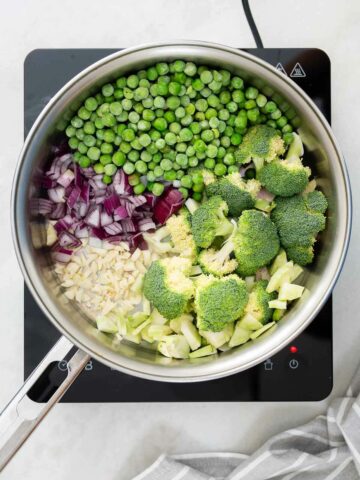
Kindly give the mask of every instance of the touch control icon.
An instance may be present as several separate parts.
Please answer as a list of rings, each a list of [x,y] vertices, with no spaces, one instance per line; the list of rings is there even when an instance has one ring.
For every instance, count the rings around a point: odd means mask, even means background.
[[[273,363],[271,359],[267,359],[264,363],[264,370],[271,371],[273,368]]]
[[[58,369],[61,371],[67,371],[68,369],[68,362],[65,360],[63,360],[58,362]]]
[[[299,361],[296,359],[291,359],[289,362],[289,367],[292,369],[297,369],[299,366]]]

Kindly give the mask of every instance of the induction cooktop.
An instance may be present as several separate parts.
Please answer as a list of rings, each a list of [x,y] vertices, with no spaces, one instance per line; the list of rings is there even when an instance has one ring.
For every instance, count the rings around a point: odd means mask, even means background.
[[[92,359],[76,381],[62,398],[61,402],[160,402],[267,401],[316,401],[327,397],[331,391],[333,382],[332,341],[332,298],[330,297],[322,310],[313,322],[295,341],[273,357],[247,371],[222,379],[198,383],[171,384],[139,379],[113,370]],[[92,63],[119,49],[42,49],[33,51],[27,56],[24,65],[24,129],[26,135],[40,112],[55,93],[71,78]],[[288,49],[243,49],[248,52],[270,63],[300,86],[312,99],[329,121],[331,113],[330,82],[330,61],[325,52],[315,49],[292,48]],[[25,286],[24,303],[24,373],[26,378],[61,335],[46,318]],[[56,366],[61,371],[66,371],[68,365],[63,361]]]

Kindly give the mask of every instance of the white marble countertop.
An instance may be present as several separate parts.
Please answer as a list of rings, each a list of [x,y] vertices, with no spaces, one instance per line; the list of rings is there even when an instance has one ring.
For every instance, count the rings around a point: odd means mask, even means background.
[[[0,319],[0,406],[4,404],[21,384],[23,373],[23,333],[22,280],[12,247],[9,217],[10,188],[16,159],[22,143],[23,127],[23,61],[27,53],[35,48],[106,47],[125,47],[145,42],[176,38],[205,40],[249,48],[254,44],[244,17],[240,0],[175,0],[138,0],[134,2],[81,0],[74,1],[14,0],[3,3],[0,19],[0,128],[2,143],[0,150],[0,196],[3,206],[0,210]],[[250,452],[271,435],[286,428],[306,421],[325,409],[330,399],[319,403],[145,404],[69,404],[57,406],[29,440],[2,474],[2,479],[61,480],[66,478],[107,479],[129,479],[144,468],[162,452],[205,451],[235,451]],[[360,265],[357,247],[360,241],[359,207],[360,169],[360,100],[359,89],[360,5],[358,0],[349,0],[345,3],[334,0],[253,0],[253,12],[266,47],[320,47],[328,53],[332,62],[332,102],[333,128],[347,160],[352,182],[355,215],[351,245],[344,270],[335,291],[334,302],[334,345],[335,381],[332,397],[343,392],[359,361],[360,323],[358,316],[360,309],[360,296],[358,292]]]

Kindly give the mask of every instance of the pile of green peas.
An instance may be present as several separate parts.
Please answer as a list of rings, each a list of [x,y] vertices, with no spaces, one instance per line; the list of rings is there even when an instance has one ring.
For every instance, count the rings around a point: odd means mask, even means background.
[[[74,152],[75,161],[83,168],[92,167],[97,174],[101,174],[104,184],[110,184],[118,168],[122,168],[128,176],[135,194],[141,194],[146,190],[160,196],[164,190],[164,182],[170,182],[179,189],[185,198],[189,196],[201,201],[204,186],[199,166],[211,170],[219,177],[239,170],[234,154],[248,128],[256,124],[266,124],[278,130],[287,144],[291,143],[294,123],[290,114],[286,115],[277,103],[263,94],[254,86],[246,84],[242,78],[222,69],[218,70],[205,66],[198,66],[191,62],[177,60],[171,63],[162,62],[133,74],[118,78],[115,82],[104,85],[99,93],[86,99],[66,128],[69,146]]]

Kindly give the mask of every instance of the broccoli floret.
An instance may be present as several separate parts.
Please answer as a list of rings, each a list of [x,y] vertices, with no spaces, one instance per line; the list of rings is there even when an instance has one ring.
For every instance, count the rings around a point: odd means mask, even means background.
[[[173,251],[181,256],[181,257],[188,258],[194,263],[197,253],[196,247],[191,230],[190,217],[188,210],[182,209],[178,215],[172,215],[167,221],[166,226],[170,234],[172,242],[174,246]]]
[[[191,272],[191,260],[178,257],[169,257],[152,263],[144,277],[144,283],[143,292],[145,296],[157,309],[165,318],[170,319],[176,318],[184,312],[188,305],[189,300],[191,299],[194,293],[194,287],[193,283],[188,277]]]
[[[232,240],[235,234],[237,227],[235,220],[231,220],[234,225],[234,228],[232,233],[228,239],[222,246],[219,250],[212,248],[205,250],[201,251],[198,257],[198,261],[201,267],[206,273],[221,277],[224,275],[227,275],[231,273],[237,268],[238,264],[236,260],[237,259],[229,258],[233,250],[233,245]]]
[[[277,297],[276,292],[269,293],[265,290],[269,282],[266,280],[261,280],[256,282],[250,294],[248,302],[245,308],[245,315],[250,315],[256,319],[256,320],[264,325],[266,323],[270,320],[272,316],[273,310],[269,307],[268,302],[273,300]]]
[[[294,246],[288,247],[286,249],[287,254],[289,258],[289,259],[293,260],[296,264],[303,265],[303,266],[309,264],[313,261],[314,255],[314,249],[313,245],[309,246],[305,246],[295,245]]]
[[[204,275],[196,281],[195,309],[197,316],[197,325],[200,330],[204,331],[209,330],[214,332],[218,332],[224,329],[226,325],[236,320],[241,316],[248,301],[248,294],[245,282],[236,275],[231,275],[221,278],[217,278],[211,275],[207,276]]]
[[[295,157],[291,160],[275,160],[272,162],[264,165],[257,173],[257,178],[268,191],[275,195],[283,197],[290,197],[303,191],[309,183],[309,177],[311,173],[310,168],[303,166],[300,158]]]
[[[271,218],[277,227],[279,234],[281,243],[285,250],[289,259],[303,266],[312,262],[314,256],[313,247],[318,233],[325,229],[326,221],[324,214],[327,207],[327,200],[321,191],[314,191],[304,195],[298,195],[288,198],[278,198],[275,209],[271,213]]]
[[[261,187],[260,183],[254,179],[246,181],[241,177],[240,173],[236,172],[219,179],[221,180],[210,183],[206,186],[206,193],[208,197],[215,195],[221,196],[223,200],[225,200],[228,206],[230,215],[238,218],[243,210],[250,209],[254,207],[256,197]]]
[[[284,143],[282,139],[275,129],[266,125],[256,125],[251,127],[244,136],[243,140],[239,147],[235,152],[236,161],[242,164],[246,164],[253,160],[256,165],[265,161],[270,162],[285,152]]]
[[[245,210],[242,214],[238,222],[238,228],[233,238],[234,250],[235,256],[238,262],[238,267],[237,272],[242,276],[249,276],[255,274],[258,269],[270,263],[273,258],[277,255],[280,247],[280,243],[276,228],[274,224],[266,214],[256,210]]]
[[[227,236],[232,233],[233,226],[226,216],[228,212],[228,208],[226,202],[219,196],[213,196],[199,207],[194,213],[191,220],[193,237],[196,245],[199,247],[206,248],[210,246],[217,236]]]
[[[315,191],[310,192],[304,196],[305,201],[308,209],[311,210],[324,214],[328,208],[328,204],[327,200],[325,196],[322,192],[318,190],[313,190]]]

